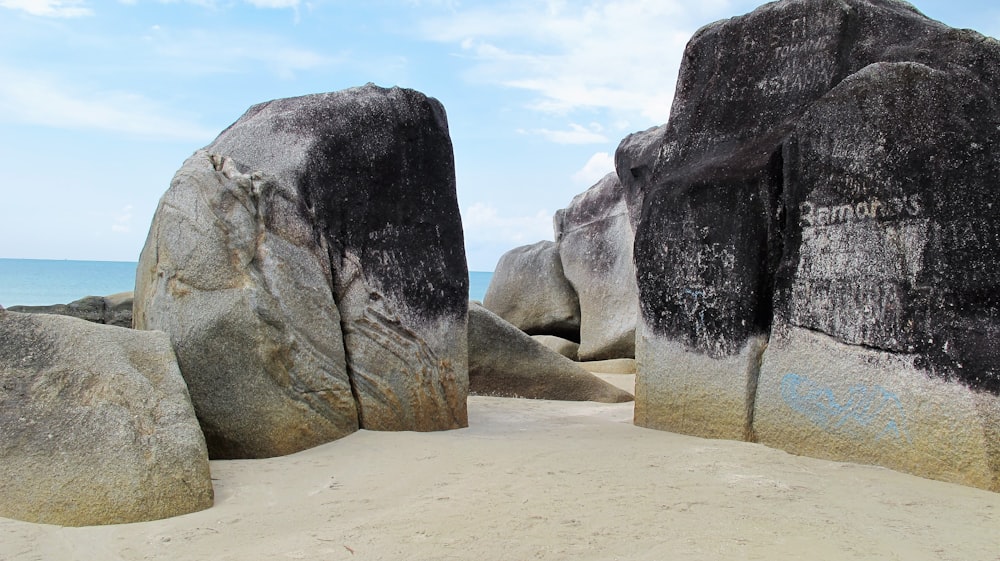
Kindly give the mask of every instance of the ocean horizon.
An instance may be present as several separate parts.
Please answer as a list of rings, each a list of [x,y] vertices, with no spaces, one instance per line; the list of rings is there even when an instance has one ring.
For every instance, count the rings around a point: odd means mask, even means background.
[[[0,306],[9,307],[18,305],[33,306],[64,304],[89,296],[104,296],[134,290],[136,262],[0,258]],[[493,273],[480,271],[470,271],[469,299],[481,301],[484,297]]]

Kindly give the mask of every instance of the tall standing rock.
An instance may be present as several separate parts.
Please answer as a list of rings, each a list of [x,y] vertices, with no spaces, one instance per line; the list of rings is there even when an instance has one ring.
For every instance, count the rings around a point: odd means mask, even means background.
[[[994,184],[1000,168],[1000,79],[1000,43],[970,31],[954,30],[924,17],[907,3],[893,0],[785,0],[699,30],[686,49],[669,124],[624,142],[615,159],[637,220],[635,254],[642,315],[637,345],[636,423],[699,435],[756,440],[801,453],[882,464],[918,474],[1000,489],[998,340],[1000,239],[992,232],[1000,207]]]
[[[843,459],[876,463],[911,472],[1000,490],[1000,271],[1000,202],[994,178],[1000,177],[1000,91],[966,70],[943,72],[917,62],[876,63],[848,77],[807,111],[788,140],[787,193],[791,228],[779,274],[773,334],[763,358],[754,424],[758,439],[799,453]],[[1000,48],[983,52],[1000,69]]]
[[[140,262],[136,293],[136,327],[162,329],[170,333],[214,456],[255,457],[288,453],[342,436],[360,427],[378,430],[438,430],[466,426],[467,362],[466,324],[468,279],[455,187],[453,155],[445,114],[440,103],[415,91],[367,86],[339,92],[278,100],[255,106],[182,168],[160,206]]]
[[[580,346],[577,357],[583,361],[635,357],[635,334],[639,306],[633,259],[634,235],[630,221],[623,187],[615,174],[609,174],[589,189],[576,196],[568,207],[555,213],[556,235],[563,272],[577,295],[580,311]]]

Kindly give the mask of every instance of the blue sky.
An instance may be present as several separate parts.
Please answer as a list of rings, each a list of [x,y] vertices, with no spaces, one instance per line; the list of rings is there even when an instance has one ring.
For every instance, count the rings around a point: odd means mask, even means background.
[[[491,271],[500,255],[512,247],[551,238],[551,215],[612,168],[613,151],[623,136],[667,121],[680,56],[689,35],[706,23],[750,11],[763,2],[735,0],[586,0],[582,1],[334,0],[0,0],[0,257],[136,261],[156,205],[183,159],[210,141],[254,103],[282,97],[337,90],[370,82],[414,88],[443,101],[449,116],[470,269]],[[958,27],[969,27],[1000,37],[1000,5],[993,0],[927,0],[914,3],[928,16]]]

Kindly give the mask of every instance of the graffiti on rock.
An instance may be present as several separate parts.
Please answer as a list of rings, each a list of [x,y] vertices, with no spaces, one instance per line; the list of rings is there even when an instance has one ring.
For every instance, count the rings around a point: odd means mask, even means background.
[[[886,440],[897,443],[911,443],[907,425],[905,411],[897,395],[881,386],[856,385],[849,388],[844,396],[837,396],[833,389],[817,383],[801,375],[790,373],[783,377],[781,384],[781,395],[787,405],[827,432],[858,439],[868,438],[878,442]]]
[[[899,198],[893,198],[883,201],[877,198],[859,202],[827,206],[821,206],[809,201],[803,202],[800,206],[800,222],[803,227],[824,226],[831,226],[846,223],[871,220],[900,219],[919,217],[923,212],[924,207],[919,195],[907,195]]]

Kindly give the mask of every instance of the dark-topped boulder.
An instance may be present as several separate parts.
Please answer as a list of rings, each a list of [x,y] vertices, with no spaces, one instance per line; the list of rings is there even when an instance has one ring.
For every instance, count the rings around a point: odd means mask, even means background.
[[[467,361],[466,324],[468,279],[455,186],[453,154],[444,109],[438,101],[411,90],[367,86],[345,91],[278,100],[254,106],[207,147],[186,162],[162,200],[140,260],[136,290],[135,327],[163,330],[171,334],[213,457],[259,457],[286,454],[340,437],[357,429],[426,431],[466,427]]]
[[[636,424],[692,434],[753,440],[805,454],[885,465],[911,473],[1000,490],[1000,352],[1000,238],[992,229],[1000,209],[995,179],[1000,173],[1000,43],[971,31],[952,29],[925,17],[907,3],[893,0],[785,0],[699,30],[686,49],[667,128],[625,142],[616,159],[620,179],[638,191],[635,254],[641,309],[637,351]]]
[[[66,304],[58,304],[46,306],[11,306],[8,310],[23,313],[37,313],[63,315],[75,317],[96,323],[132,328],[133,292],[123,292],[107,296],[88,296]]]
[[[574,198],[568,207],[557,212],[555,218],[558,251],[565,277],[573,287],[579,301],[580,329],[578,360],[585,361],[635,357],[635,330],[638,319],[638,293],[633,262],[634,233],[629,219],[624,190],[616,175],[609,174],[593,186]]]
[[[576,293],[564,274],[559,244],[548,240],[516,248],[505,253],[499,260],[483,301],[483,306],[528,334],[554,335],[577,342],[580,336],[580,306]]]
[[[591,374],[567,358],[553,351],[482,306],[471,304],[469,310],[468,332],[470,393],[486,396],[613,403],[632,401],[632,395]]]
[[[58,315],[5,312],[0,307],[0,516],[40,523],[73,526],[130,523],[186,514],[212,506],[213,494],[206,446],[167,335],[157,332],[139,332]]]

